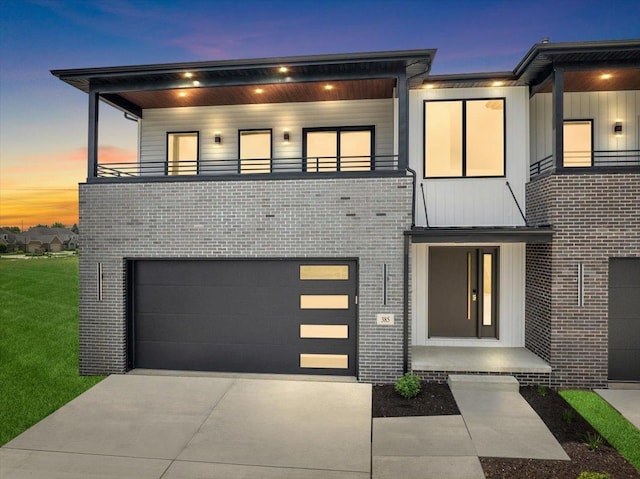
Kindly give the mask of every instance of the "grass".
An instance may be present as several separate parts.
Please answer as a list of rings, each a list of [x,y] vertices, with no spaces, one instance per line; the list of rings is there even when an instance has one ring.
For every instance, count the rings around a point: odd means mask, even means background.
[[[640,472],[640,432],[634,425],[629,422],[597,394],[590,391],[566,390],[559,392],[561,396],[581,415],[615,448]]]
[[[25,430],[100,381],[103,377],[81,377],[78,373],[78,257],[62,258],[0,259],[0,445],[4,444]]]

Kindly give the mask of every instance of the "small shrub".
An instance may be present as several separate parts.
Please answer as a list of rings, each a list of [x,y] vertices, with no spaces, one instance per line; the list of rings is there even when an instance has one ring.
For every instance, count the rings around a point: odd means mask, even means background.
[[[599,449],[603,444],[604,440],[600,434],[596,433],[587,432],[585,435],[585,441],[588,446],[590,450],[595,451]]]
[[[610,475],[607,473],[602,473],[590,471],[584,471],[576,478],[579,479],[610,479]]]
[[[398,379],[395,384],[395,391],[405,398],[410,399],[416,397],[420,393],[421,387],[420,383],[420,379],[416,374],[407,373]]]
[[[538,394],[543,397],[547,395],[547,387],[543,385],[539,384],[538,383],[537,390]]]
[[[568,424],[572,423],[575,419],[575,414],[574,410],[569,408],[570,409],[564,409],[562,415],[562,420]]]

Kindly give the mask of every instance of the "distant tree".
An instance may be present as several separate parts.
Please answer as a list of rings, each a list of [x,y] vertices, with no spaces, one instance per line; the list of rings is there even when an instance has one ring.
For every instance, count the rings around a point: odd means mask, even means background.
[[[37,228],[41,227],[48,228],[49,226],[45,224],[38,224],[34,226],[33,227],[33,228]]]
[[[20,233],[20,228],[16,226],[5,226],[1,228],[15,233]]]
[[[0,243],[0,253],[6,253],[8,249],[7,245],[3,243]]]
[[[79,230],[78,225],[74,223],[71,229],[72,232],[76,234],[79,234]]]
[[[65,228],[65,225],[59,222],[56,222],[51,225],[51,228]]]

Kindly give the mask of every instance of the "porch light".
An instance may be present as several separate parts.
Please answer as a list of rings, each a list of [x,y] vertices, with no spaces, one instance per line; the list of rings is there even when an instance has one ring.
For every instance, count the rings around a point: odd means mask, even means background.
[[[255,91],[256,94],[261,94],[265,91],[261,88],[256,88]]]
[[[612,74],[608,73],[605,73],[600,76],[601,79],[606,80],[610,79],[612,78]]]
[[[431,83],[427,83],[429,84],[424,84],[423,87],[425,89],[431,89],[435,88],[435,85]]]
[[[194,80],[192,84],[195,86],[199,86],[200,84],[201,83],[197,80]]]
[[[504,81],[494,81],[492,84],[492,86],[497,87],[503,86],[504,85]]]
[[[288,68],[283,66],[279,68],[279,72],[282,73],[286,73],[288,72]]]
[[[621,137],[623,132],[622,121],[619,121],[619,120],[614,123],[613,132],[616,137]]]
[[[185,78],[189,78],[188,79],[193,77],[193,73],[189,72],[185,72],[184,75]]]
[[[182,91],[178,93],[178,96],[182,97],[186,97],[187,95],[187,93],[183,91]]]
[[[290,132],[288,131],[284,131],[283,138],[283,139],[285,143],[289,143],[290,141]]]
[[[333,90],[334,88],[334,86],[330,84],[328,84],[324,86],[324,89],[327,91]]]
[[[222,141],[221,134],[218,132],[216,132],[214,136],[214,141],[216,145],[221,145]]]

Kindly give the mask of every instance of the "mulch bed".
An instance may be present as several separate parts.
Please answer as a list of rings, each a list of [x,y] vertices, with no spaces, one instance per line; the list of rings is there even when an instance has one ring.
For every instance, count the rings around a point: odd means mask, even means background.
[[[554,390],[548,390],[545,396],[540,395],[536,387],[524,387],[520,389],[522,395],[541,418],[570,457],[570,461],[523,459],[479,458],[487,479],[525,479],[529,478],[562,479],[575,479],[582,471],[608,472],[612,479],[640,478],[640,473],[613,448],[605,442],[597,451],[591,451],[585,441],[586,432],[596,433],[593,428],[576,412],[573,420],[570,424],[563,420],[563,411],[571,408]],[[421,392],[416,398],[408,400],[401,397],[395,391],[393,385],[373,386],[373,417],[390,417],[442,415],[460,414],[447,384],[423,383]]]

